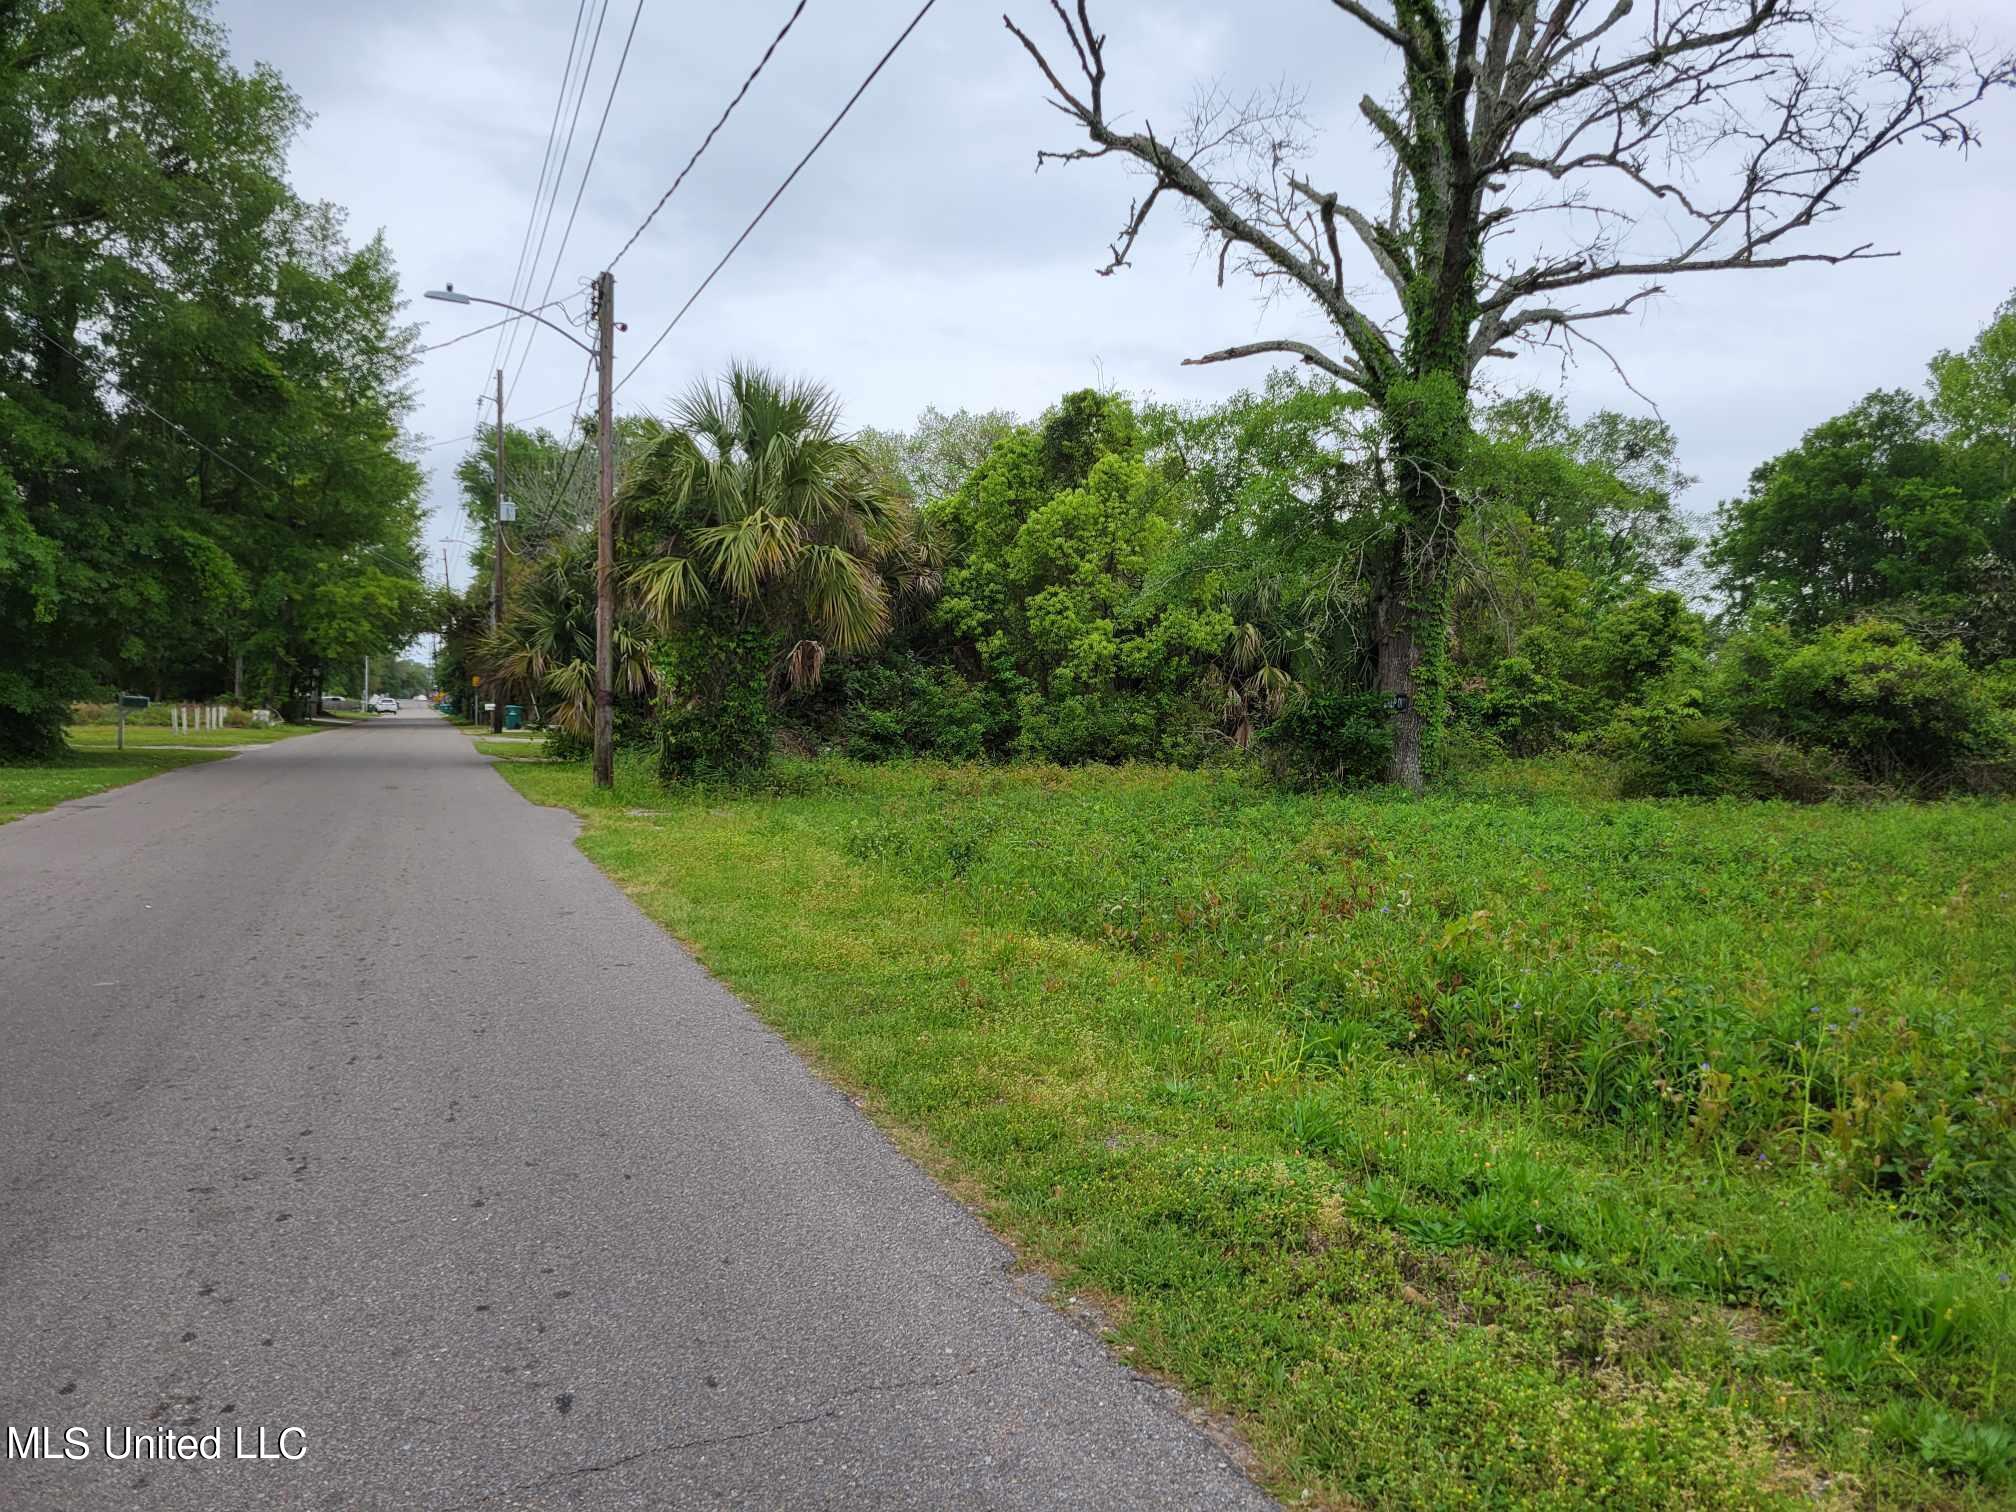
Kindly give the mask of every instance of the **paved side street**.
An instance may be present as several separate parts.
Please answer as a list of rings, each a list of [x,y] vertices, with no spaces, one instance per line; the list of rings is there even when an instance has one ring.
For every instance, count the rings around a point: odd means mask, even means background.
[[[1269,1504],[1159,1386],[1133,1375],[1008,1272],[1008,1254],[572,849],[573,819],[525,804],[442,721],[417,711],[170,774],[0,827],[0,1141],[6,1185],[0,1232],[0,1392],[9,1424],[46,1426],[50,1456],[81,1426],[89,1457],[0,1463],[0,1502],[10,1508],[909,1506],[1255,1507]],[[222,1463],[108,1460],[110,1447],[224,1429]]]

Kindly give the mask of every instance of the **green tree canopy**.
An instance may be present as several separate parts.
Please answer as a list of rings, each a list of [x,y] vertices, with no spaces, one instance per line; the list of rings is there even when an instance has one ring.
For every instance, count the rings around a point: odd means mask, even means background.
[[[1197,736],[1198,718],[1181,716],[1201,665],[1224,649],[1234,627],[1223,607],[1145,599],[1142,585],[1177,542],[1176,496],[1144,459],[1144,432],[1129,402],[1088,390],[1067,395],[1036,427],[1022,427],[997,440],[985,460],[936,511],[953,553],[937,620],[977,668],[1020,699],[1020,749],[1054,760],[1117,759],[1165,754]]]
[[[270,69],[233,70],[220,32],[194,0],[69,0],[0,8],[0,352],[0,510],[0,637],[11,649],[0,683],[0,750],[45,750],[58,742],[68,699],[112,683],[208,695],[230,686],[240,657],[261,691],[280,697],[312,680],[332,646],[371,640],[379,653],[404,640],[419,609],[417,469],[398,452],[412,335],[397,323],[396,278],[382,240],[351,250],[334,208],[301,203],[284,183],[284,150],[302,118],[298,104]]]
[[[1799,446],[1759,466],[1744,497],[1722,505],[1709,558],[1736,614],[1762,610],[1805,632],[1875,609],[1908,605],[1919,613],[1963,626],[1972,617],[1982,572],[1999,547],[2007,551],[2014,521],[2009,490],[1966,447],[1953,444],[1930,403],[1903,390],[1883,390],[1807,433]]]

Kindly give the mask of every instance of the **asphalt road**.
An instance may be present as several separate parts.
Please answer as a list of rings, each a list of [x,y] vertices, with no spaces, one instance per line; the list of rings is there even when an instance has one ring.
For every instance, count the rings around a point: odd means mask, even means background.
[[[576,852],[572,817],[526,804],[437,716],[418,710],[162,776],[0,828],[0,1398],[13,1431],[85,1429],[88,1459],[0,1461],[4,1508],[1249,1507],[1270,1505],[1175,1404],[1008,1272],[1009,1254]],[[221,1434],[222,1460],[109,1460],[110,1451],[153,1433]]]

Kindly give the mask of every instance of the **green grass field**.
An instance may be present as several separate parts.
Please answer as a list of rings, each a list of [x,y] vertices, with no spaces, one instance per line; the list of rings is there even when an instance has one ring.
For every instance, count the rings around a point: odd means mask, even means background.
[[[527,738],[493,737],[484,732],[473,739],[473,745],[480,754],[518,761],[547,761],[544,739],[537,737]]]
[[[80,750],[52,762],[16,765],[0,764],[0,824],[72,799],[83,797],[193,763],[228,759],[228,753],[138,749],[123,750]]]
[[[165,746],[224,747],[262,745],[316,732],[324,726],[290,724],[182,732],[155,725],[142,726],[129,722],[125,732],[126,749]],[[116,750],[118,735],[115,725],[72,725],[65,733],[71,747],[82,750]]]
[[[2016,803],[1809,807],[1518,797],[1291,796],[1229,776],[1159,771],[787,765],[769,796],[669,796],[627,765],[612,797],[593,797],[582,766],[499,763],[528,797],[583,811],[587,854],[984,1213],[1026,1258],[1107,1307],[1116,1348],[1239,1420],[1279,1493],[1342,1505],[2011,1505],[2016,1488]]]

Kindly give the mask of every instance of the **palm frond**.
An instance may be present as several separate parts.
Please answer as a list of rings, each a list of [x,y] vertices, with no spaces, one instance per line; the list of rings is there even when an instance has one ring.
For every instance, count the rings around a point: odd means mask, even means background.
[[[785,687],[794,692],[802,692],[817,686],[821,680],[827,650],[818,640],[802,639],[790,648],[779,664],[779,676]]]
[[[667,626],[709,598],[706,581],[689,556],[668,556],[651,558],[631,569],[626,580],[627,589],[647,617],[659,626]]]
[[[845,654],[869,646],[889,628],[892,601],[916,607],[934,597],[943,581],[943,541],[923,531],[906,494],[840,426],[840,406],[830,389],[809,380],[786,380],[751,364],[735,363],[718,381],[698,383],[672,408],[671,428],[652,441],[626,477],[626,493],[649,523],[647,561],[632,570],[626,586],[643,613],[663,628],[704,598],[723,598],[803,643]]]
[[[757,598],[764,586],[796,564],[805,548],[804,538],[793,520],[761,508],[735,520],[696,531],[695,545],[706,554],[711,572],[728,587],[733,596],[746,600]]]
[[[889,623],[889,600],[880,577],[871,564],[831,546],[815,546],[806,550],[802,568],[803,610],[828,644],[844,653],[863,649],[880,637]]]

